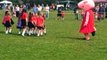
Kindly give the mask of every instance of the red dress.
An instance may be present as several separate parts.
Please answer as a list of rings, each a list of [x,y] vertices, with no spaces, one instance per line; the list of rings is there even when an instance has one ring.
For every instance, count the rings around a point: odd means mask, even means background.
[[[82,22],[82,21],[81,28],[80,28],[80,33],[83,33],[83,34],[90,33],[96,30],[94,29],[94,12],[91,9],[90,10],[85,11],[85,15]],[[86,23],[86,21],[87,21],[87,25],[86,26],[83,25]],[[88,15],[87,15],[88,14]],[[88,21],[87,20],[88,20]]]

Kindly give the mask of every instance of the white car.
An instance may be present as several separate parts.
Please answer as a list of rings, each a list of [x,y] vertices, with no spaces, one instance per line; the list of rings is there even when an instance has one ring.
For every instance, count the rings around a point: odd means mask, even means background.
[[[58,10],[59,7],[64,7],[64,5],[60,4],[61,5],[57,5],[56,9]]]

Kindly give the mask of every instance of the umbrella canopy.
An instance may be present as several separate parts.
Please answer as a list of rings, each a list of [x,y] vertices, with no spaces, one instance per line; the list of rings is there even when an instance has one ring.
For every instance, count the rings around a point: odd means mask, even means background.
[[[11,4],[13,2],[7,1],[1,1],[0,3],[10,3]]]
[[[93,0],[96,2],[107,2],[107,0]]]

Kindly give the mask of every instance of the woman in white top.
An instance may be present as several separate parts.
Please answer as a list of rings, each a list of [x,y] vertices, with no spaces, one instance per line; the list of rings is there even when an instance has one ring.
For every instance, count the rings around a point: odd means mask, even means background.
[[[41,12],[42,10],[42,8],[39,4],[38,6],[38,11]]]
[[[46,14],[46,19],[50,18],[49,17],[49,11],[50,9],[48,5],[47,4],[45,8]]]
[[[17,4],[15,8],[16,13],[16,17],[20,16],[19,15],[20,8]]]

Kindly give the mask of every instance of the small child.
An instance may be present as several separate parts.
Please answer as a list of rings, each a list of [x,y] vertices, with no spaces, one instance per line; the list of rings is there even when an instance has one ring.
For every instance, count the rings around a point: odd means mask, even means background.
[[[57,20],[60,20],[62,17],[61,13],[62,11],[62,7],[58,7],[57,14]]]
[[[64,20],[64,19],[65,14],[63,10],[61,13],[62,20]]]
[[[28,20],[28,14],[26,10],[24,9],[23,9],[20,17],[21,21],[21,25],[23,30],[22,32],[22,36],[25,36],[25,34],[27,31],[27,24],[26,24]]]
[[[78,20],[79,18],[78,13],[79,13],[77,5],[74,9],[74,11],[75,19]]]
[[[38,33],[37,31],[37,36],[43,35],[44,31],[44,24],[45,20],[42,14],[44,13],[39,13],[38,16],[37,25]]]
[[[32,22],[34,25],[35,26],[34,31],[34,32],[32,33],[37,34],[37,26],[38,14],[36,12],[33,17],[33,21]]]
[[[41,14],[44,19],[44,24],[43,28],[43,32],[46,36],[46,26],[45,25],[46,17],[42,12]]]
[[[29,35],[34,34],[35,26],[35,21],[34,23],[35,18],[34,13],[30,12],[29,15],[28,23],[29,31]]]
[[[6,27],[5,32],[5,34],[11,33],[12,29],[11,27],[13,23],[14,25],[14,23],[11,16],[10,17],[10,13],[11,12],[7,11],[6,10],[5,15],[2,22],[5,27]]]
[[[21,12],[18,17],[17,25],[17,29],[19,29],[18,35],[19,34],[21,34],[22,26],[21,25],[21,21],[20,16]]]

